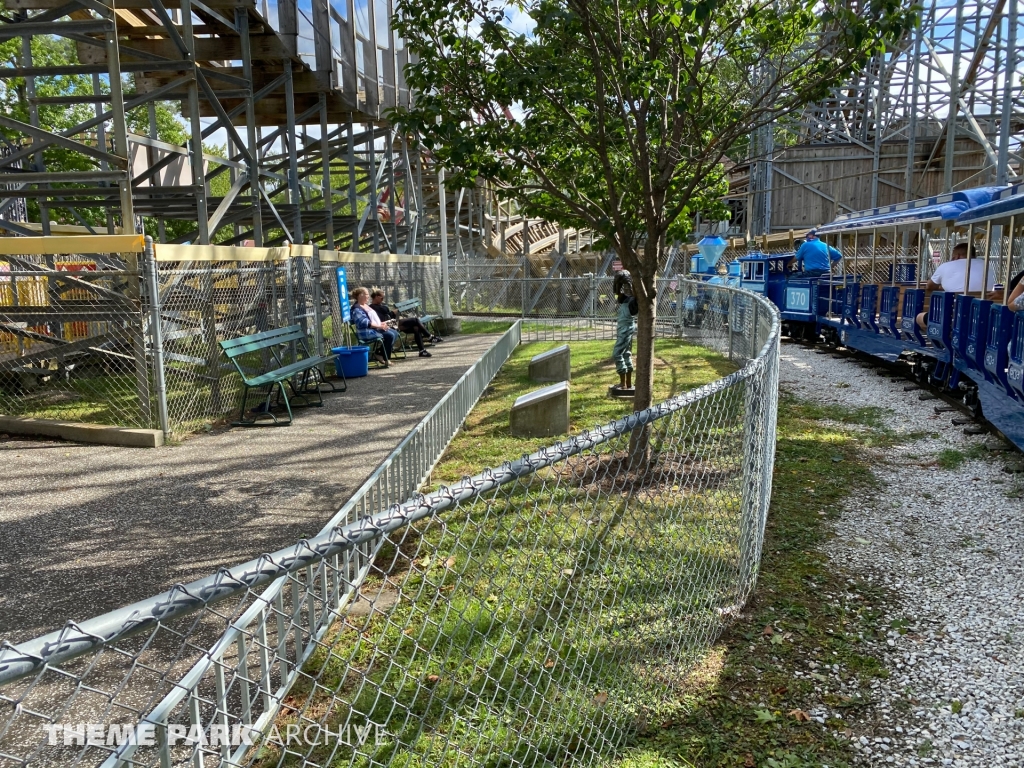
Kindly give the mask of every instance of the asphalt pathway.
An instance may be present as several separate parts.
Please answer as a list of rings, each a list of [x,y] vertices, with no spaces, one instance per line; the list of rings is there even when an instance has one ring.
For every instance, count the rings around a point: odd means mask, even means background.
[[[326,395],[324,408],[297,409],[295,423],[287,428],[222,429],[159,450],[117,448],[0,436],[0,639],[17,643],[62,627],[68,619],[81,621],[207,575],[219,568],[250,559],[317,533],[413,427],[497,338],[493,335],[452,337],[434,348],[432,359],[411,356],[386,370],[371,370],[368,377],[350,380],[348,392]]]

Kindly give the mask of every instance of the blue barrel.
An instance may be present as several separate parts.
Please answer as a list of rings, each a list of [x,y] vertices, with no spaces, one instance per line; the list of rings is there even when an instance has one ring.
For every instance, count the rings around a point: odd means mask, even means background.
[[[332,352],[336,354],[335,365],[337,374],[346,378],[355,378],[368,376],[369,346],[354,346],[352,347],[344,347],[332,348]]]

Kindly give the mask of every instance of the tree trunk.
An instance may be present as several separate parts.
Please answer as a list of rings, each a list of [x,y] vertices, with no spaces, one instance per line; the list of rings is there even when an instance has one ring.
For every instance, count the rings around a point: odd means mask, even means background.
[[[656,308],[656,302],[650,298],[643,295],[643,291],[637,290],[639,310],[637,317],[637,349],[634,382],[635,387],[634,408],[638,411],[646,409],[653,403],[653,345]]]
[[[649,241],[644,250],[643,260],[640,264],[638,279],[634,280],[634,289],[638,304],[637,327],[637,351],[634,375],[635,394],[634,399],[634,410],[641,411],[651,406],[653,401],[653,372],[654,338],[656,315],[656,279],[659,251],[657,241]],[[633,430],[630,441],[631,464],[638,469],[649,460],[649,425]]]

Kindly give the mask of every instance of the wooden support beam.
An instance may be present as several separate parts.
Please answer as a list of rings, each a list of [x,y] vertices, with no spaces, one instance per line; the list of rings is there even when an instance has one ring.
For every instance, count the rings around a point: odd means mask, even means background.
[[[216,37],[195,38],[195,58],[197,62],[218,62],[241,59],[241,42],[237,36],[220,36]],[[181,58],[180,52],[174,42],[167,38],[148,39],[133,40],[130,46],[124,45],[122,53],[122,61],[129,62],[140,60],[140,56],[131,54],[133,49],[145,54],[170,60],[176,60]],[[266,59],[280,61],[289,55],[283,38],[272,34],[264,34],[250,36],[251,53],[254,60]],[[105,58],[104,50],[79,42],[77,46],[80,61],[85,64],[101,63]]]

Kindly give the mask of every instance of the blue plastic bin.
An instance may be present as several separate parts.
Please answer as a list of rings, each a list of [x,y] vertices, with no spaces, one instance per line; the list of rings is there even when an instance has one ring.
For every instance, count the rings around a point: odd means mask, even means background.
[[[369,346],[354,346],[352,347],[344,347],[332,348],[332,352],[336,354],[335,363],[336,371],[339,376],[344,375],[345,378],[355,378],[368,376]]]

